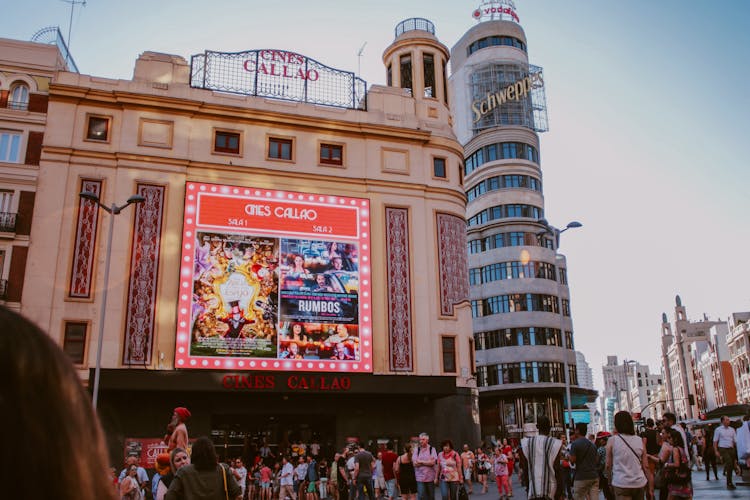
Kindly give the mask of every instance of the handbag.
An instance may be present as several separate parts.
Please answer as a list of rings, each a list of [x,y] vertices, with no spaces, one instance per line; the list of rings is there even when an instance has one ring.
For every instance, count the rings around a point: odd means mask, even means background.
[[[469,500],[469,497],[467,492],[463,484],[461,484],[458,489],[458,500]]]
[[[660,467],[656,472],[654,479],[654,488],[660,490],[666,487],[667,485],[665,467]]]

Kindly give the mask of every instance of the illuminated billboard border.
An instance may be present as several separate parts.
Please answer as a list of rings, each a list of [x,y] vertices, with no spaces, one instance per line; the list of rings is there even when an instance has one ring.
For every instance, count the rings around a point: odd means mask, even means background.
[[[195,182],[187,182],[186,189],[183,225],[175,357],[175,368],[183,369],[331,372],[372,373],[372,361],[371,279],[370,258],[370,203],[368,199],[258,188]],[[350,241],[358,245],[358,320],[357,324],[359,360],[309,359],[287,360],[275,358],[254,358],[221,355],[215,356],[191,354],[194,271],[196,266],[195,240],[199,232],[221,232],[241,236],[315,240],[324,241]],[[232,212],[224,214],[228,222],[223,225],[205,216],[201,209],[202,201],[223,198],[231,203],[239,202],[295,205],[301,210],[313,207],[328,213],[355,211],[356,226],[346,228],[346,234],[337,233],[335,227],[326,225],[297,223],[296,228],[279,235],[278,226],[269,227],[237,226],[236,221],[246,215]],[[279,326],[282,322],[279,314],[276,320],[276,342],[279,346]]]

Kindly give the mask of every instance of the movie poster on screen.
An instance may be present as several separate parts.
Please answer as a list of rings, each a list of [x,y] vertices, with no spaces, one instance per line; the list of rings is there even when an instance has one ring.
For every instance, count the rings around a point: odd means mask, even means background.
[[[371,346],[369,260],[369,201],[365,199],[188,182],[186,196],[176,357],[177,368],[371,372]]]

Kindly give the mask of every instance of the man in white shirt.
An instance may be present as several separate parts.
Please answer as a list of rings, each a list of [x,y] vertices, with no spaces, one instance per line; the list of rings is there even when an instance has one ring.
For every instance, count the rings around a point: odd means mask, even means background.
[[[305,482],[307,474],[308,465],[305,460],[304,456],[300,456],[298,460],[298,464],[295,469],[295,478],[294,485],[295,491],[300,492],[300,486]]]
[[[247,470],[244,466],[241,458],[237,458],[234,463],[231,471],[241,489],[241,493],[243,497],[245,492],[247,475]]]
[[[143,496],[143,492],[147,487],[149,482],[149,478],[147,473],[145,469],[139,465],[139,461],[138,457],[134,456],[129,456],[126,460],[126,466],[121,472],[118,478],[118,481],[122,481],[127,474],[129,468],[133,465],[137,465],[137,479],[139,484],[141,488],[141,493]]]
[[[737,431],[737,451],[739,460],[744,460],[747,467],[750,468],[750,412],[743,419],[743,424]]]
[[[720,455],[724,464],[724,470],[727,480],[727,489],[732,490],[736,489],[732,481],[732,474],[734,470],[736,457],[736,448],[737,438],[735,429],[730,426],[730,420],[728,416],[723,416],[721,419],[722,426],[715,430],[713,444],[716,454]]]
[[[282,466],[280,480],[280,485],[279,500],[284,500],[288,497],[294,500],[297,498],[294,488],[294,467],[284,455],[282,458]]]

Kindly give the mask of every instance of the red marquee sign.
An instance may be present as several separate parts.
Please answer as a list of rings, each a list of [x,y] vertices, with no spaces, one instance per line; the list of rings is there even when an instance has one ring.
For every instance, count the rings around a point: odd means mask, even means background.
[[[372,347],[369,212],[369,199],[188,182],[186,190],[175,363],[177,368],[315,372],[372,372]],[[289,378],[289,389],[348,390],[347,383],[341,380]],[[226,381],[246,388],[273,389],[276,379],[259,376]]]

